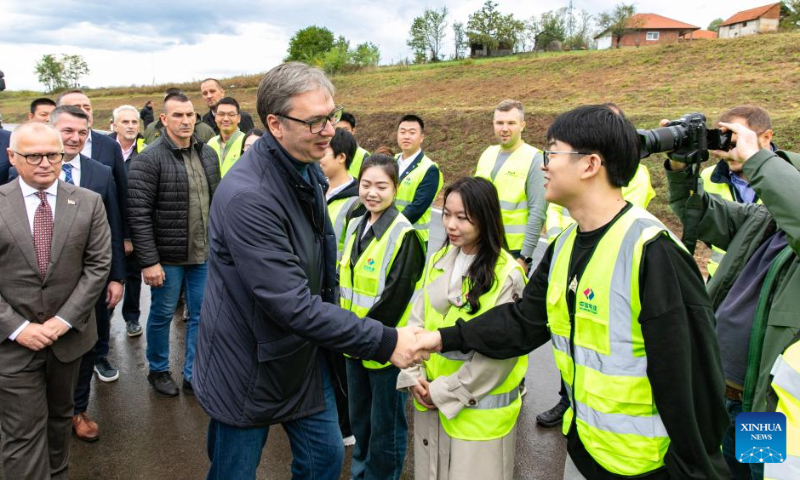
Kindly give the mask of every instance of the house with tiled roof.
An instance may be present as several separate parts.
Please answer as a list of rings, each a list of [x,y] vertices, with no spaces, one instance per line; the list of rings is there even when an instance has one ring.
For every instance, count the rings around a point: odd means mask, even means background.
[[[687,40],[713,39],[719,38],[717,32],[706,30],[698,30],[692,32],[686,36]]]
[[[741,36],[765,33],[777,32],[780,19],[781,2],[779,2],[739,12],[726,20],[719,26],[719,38],[733,38]]]
[[[652,13],[640,13],[632,16],[626,23],[627,31],[619,40],[619,46],[640,46],[664,43],[672,43],[689,38],[692,32],[700,30],[700,27],[692,25]],[[616,47],[618,40],[608,29],[595,36],[598,49],[606,49]]]

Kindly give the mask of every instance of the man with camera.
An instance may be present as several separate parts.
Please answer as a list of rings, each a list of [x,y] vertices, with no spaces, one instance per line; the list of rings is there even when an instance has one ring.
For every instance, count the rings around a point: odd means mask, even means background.
[[[800,155],[782,151],[772,151],[760,139],[761,135],[741,123],[720,122],[720,126],[736,135],[735,147],[728,151],[712,151],[725,159],[732,171],[739,170],[763,204],[734,202],[703,192],[697,195],[689,164],[670,160],[665,164],[670,193],[670,206],[692,236],[711,245],[716,245],[727,251],[707,286],[716,318],[716,331],[726,383],[726,405],[729,416],[729,425],[723,443],[723,452],[734,479],[763,478],[763,464],[742,464],[735,459],[735,418],[741,412],[763,412],[767,410],[767,397],[770,387],[770,371],[780,353],[784,350],[800,327],[800,294],[800,197],[796,194],[800,187]]]
[[[569,453],[563,479],[616,479],[627,476],[650,480],[674,478],[726,478],[728,473],[719,447],[727,422],[723,404],[724,382],[714,330],[713,312],[699,270],[688,251],[656,217],[624,200],[620,188],[631,181],[639,164],[639,139],[633,126],[627,120],[603,105],[583,106],[559,116],[547,132],[548,149],[543,152],[546,199],[567,208],[576,222],[565,229],[547,250],[519,301],[499,306],[467,322],[459,319],[455,326],[418,335],[417,347],[447,351],[476,352],[498,359],[524,355],[551,339],[555,358],[571,402],[562,422]]]

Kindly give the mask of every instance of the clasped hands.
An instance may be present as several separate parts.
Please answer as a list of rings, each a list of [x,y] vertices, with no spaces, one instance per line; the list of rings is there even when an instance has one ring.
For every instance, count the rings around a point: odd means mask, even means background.
[[[419,327],[403,327],[397,329],[398,337],[397,343],[394,351],[390,359],[391,363],[400,368],[407,368],[420,363],[429,358],[431,353],[437,351],[441,351],[441,336],[438,331],[431,332]]]
[[[41,324],[31,322],[20,332],[15,341],[21,345],[33,351],[39,351],[51,345],[69,330],[69,327],[62,321],[55,317],[53,317]]]

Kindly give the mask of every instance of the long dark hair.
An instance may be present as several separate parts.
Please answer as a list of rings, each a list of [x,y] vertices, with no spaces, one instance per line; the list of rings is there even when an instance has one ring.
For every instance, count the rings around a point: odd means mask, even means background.
[[[470,314],[474,314],[481,310],[479,298],[492,289],[496,281],[495,274],[495,268],[502,251],[506,246],[505,236],[497,191],[494,185],[484,178],[470,177],[463,177],[446,188],[444,196],[445,205],[449,194],[458,193],[461,198],[467,218],[479,231],[478,251],[474,260],[468,269],[467,276],[469,288],[466,298]],[[444,246],[449,245],[449,240],[446,236]]]

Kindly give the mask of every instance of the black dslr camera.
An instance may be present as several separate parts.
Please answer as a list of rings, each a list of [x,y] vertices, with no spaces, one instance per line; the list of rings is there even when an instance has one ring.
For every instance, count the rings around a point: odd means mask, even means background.
[[[708,160],[710,150],[718,150],[727,151],[731,149],[731,138],[732,132],[723,132],[719,129],[708,129],[706,123],[706,117],[700,113],[689,113],[679,119],[671,121],[667,126],[650,130],[637,129],[641,141],[640,152],[640,158],[645,158],[654,153],[669,152],[670,159],[684,163],[695,164]]]

